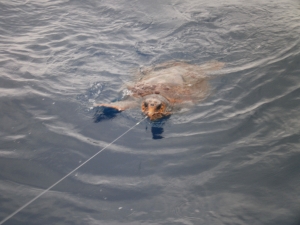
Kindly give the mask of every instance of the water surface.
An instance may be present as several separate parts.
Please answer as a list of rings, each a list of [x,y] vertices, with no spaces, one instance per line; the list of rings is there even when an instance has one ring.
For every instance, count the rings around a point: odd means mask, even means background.
[[[300,70],[300,7],[299,2],[291,0],[269,1],[206,1],[200,0],[168,1],[68,1],[50,0],[37,1],[5,0],[0,3],[0,62],[1,66],[0,89],[0,219],[3,219],[61,178],[141,120],[143,116],[138,109],[130,110],[96,122],[94,118],[96,111],[92,106],[93,102],[109,102],[119,97],[125,84],[133,80],[133,71],[143,66],[150,66],[172,60],[179,60],[199,65],[214,60],[226,63],[226,67],[211,81],[212,93],[208,98],[191,108],[158,123],[145,120],[111,146],[43,196],[9,220],[5,224],[164,224],[215,224],[284,224],[297,225],[300,221],[300,154],[299,150]]]

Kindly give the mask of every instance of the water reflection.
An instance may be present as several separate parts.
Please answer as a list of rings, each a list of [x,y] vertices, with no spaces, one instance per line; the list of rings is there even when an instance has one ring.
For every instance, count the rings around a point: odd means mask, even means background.
[[[152,138],[155,139],[161,139],[163,138],[162,134],[164,131],[163,127],[151,127]]]
[[[165,117],[156,121],[150,121],[149,119],[150,123],[152,136],[152,139],[162,139],[165,137],[163,136],[164,130],[164,126],[166,122],[170,117],[171,116],[166,116],[168,117]],[[146,127],[146,131],[148,128],[149,127]]]

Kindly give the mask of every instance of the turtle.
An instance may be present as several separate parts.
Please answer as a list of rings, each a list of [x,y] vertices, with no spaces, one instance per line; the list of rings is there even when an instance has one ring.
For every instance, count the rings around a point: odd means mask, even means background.
[[[137,72],[138,78],[136,81],[131,84],[127,85],[127,96],[119,101],[108,103],[94,103],[94,107],[98,107],[101,106],[115,109],[119,111],[123,111],[131,108],[140,107],[143,114],[147,116],[152,121],[157,120],[170,115],[183,104],[188,103],[195,103],[206,98],[210,91],[208,82],[209,78],[208,73],[220,69],[224,66],[224,62],[212,61],[199,66],[179,61],[170,61],[154,66],[146,67],[141,69]]]

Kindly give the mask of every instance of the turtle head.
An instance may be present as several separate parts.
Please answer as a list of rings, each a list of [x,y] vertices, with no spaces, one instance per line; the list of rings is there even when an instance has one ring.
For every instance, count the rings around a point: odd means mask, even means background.
[[[168,109],[169,104],[168,100],[161,96],[156,94],[152,95],[151,95],[144,97],[141,108],[142,112],[150,118],[150,120],[156,120],[168,115],[170,115],[170,113]]]

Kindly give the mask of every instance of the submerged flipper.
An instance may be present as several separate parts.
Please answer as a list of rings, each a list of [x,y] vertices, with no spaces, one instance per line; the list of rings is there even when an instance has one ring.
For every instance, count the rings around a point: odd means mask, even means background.
[[[97,107],[97,108],[93,117],[95,123],[97,123],[101,121],[111,119],[117,116],[117,114],[121,112],[122,111],[116,110],[117,109],[102,106],[101,107]]]
[[[103,120],[110,119],[114,118],[119,113],[127,109],[133,108],[138,106],[139,105],[139,101],[137,99],[131,98],[130,97],[125,100],[118,101],[110,103],[104,103],[102,104],[94,103],[94,105],[93,105],[96,110],[96,112],[94,115],[94,122],[99,122]]]

